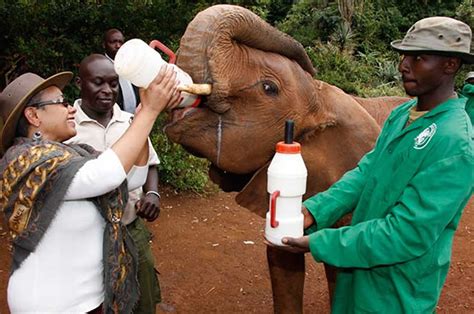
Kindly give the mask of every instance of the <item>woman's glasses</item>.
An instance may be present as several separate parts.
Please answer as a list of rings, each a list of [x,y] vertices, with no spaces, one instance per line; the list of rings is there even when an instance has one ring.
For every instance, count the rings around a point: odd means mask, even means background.
[[[71,105],[70,104],[66,99],[61,99],[63,100],[51,100],[35,103],[27,105],[33,107],[37,108],[41,108],[48,105],[61,105],[65,107],[65,108],[69,108],[67,107]]]

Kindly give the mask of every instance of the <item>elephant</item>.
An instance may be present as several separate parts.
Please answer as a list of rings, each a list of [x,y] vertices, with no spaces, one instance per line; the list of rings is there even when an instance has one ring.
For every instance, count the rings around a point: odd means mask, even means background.
[[[252,12],[242,7],[230,5],[216,5],[199,12],[189,24],[181,39],[177,57],[177,65],[191,76],[195,83],[210,84],[212,88],[197,107],[179,108],[171,112],[164,130],[169,139],[181,145],[189,152],[210,161],[209,176],[224,191],[238,191],[235,202],[264,218],[268,207],[267,180],[267,169],[275,151],[275,144],[283,138],[285,121],[290,118],[295,122],[294,139],[302,145],[302,155],[308,171],[307,190],[304,199],[327,189],[347,171],[355,167],[361,157],[373,147],[379,133],[381,125],[393,108],[408,99],[400,97],[359,98],[347,94],[337,87],[313,78],[315,70],[302,45],[291,37],[268,24]],[[270,271],[275,313],[302,313],[304,276],[304,255],[286,252],[267,246],[267,258]],[[335,269],[326,266],[329,290],[333,291],[335,280]]]

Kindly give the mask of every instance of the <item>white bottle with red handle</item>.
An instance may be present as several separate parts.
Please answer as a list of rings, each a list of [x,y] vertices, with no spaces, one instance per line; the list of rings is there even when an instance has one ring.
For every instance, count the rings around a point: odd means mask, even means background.
[[[154,40],[149,45],[139,39],[135,38],[127,41],[118,50],[114,60],[114,68],[118,75],[128,80],[135,86],[146,88],[157,75],[162,65],[167,63],[154,48],[163,48],[170,50],[158,41]],[[181,92],[182,100],[178,106],[182,108],[190,106],[194,107],[198,106],[201,98],[197,95],[192,94],[185,92]],[[192,79],[189,74],[182,70],[174,64],[170,64],[174,69],[177,75],[177,79],[180,86],[189,85],[193,83]]]
[[[298,142],[293,142],[293,121],[287,119],[285,127],[285,140],[276,144],[276,153],[271,162],[267,172],[267,190],[270,195],[269,208],[266,217],[265,236],[268,241],[276,245],[283,246],[281,239],[286,236],[293,237],[299,237],[303,236],[304,222],[304,217],[301,211],[302,202],[302,198],[306,191],[307,170],[301,155],[301,146]]]

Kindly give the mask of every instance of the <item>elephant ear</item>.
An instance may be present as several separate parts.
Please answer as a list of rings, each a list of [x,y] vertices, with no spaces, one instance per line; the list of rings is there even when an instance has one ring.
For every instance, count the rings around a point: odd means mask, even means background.
[[[359,143],[359,147],[353,150],[343,149],[351,144],[344,132],[341,132],[340,127],[335,125],[331,125],[326,128],[318,130],[309,136],[299,139],[299,141],[302,146],[302,154],[308,173],[306,192],[302,199],[306,199],[318,193],[326,190],[342,176],[346,171],[355,167],[358,161],[365,151],[370,150],[370,145],[373,144],[373,138]],[[254,213],[264,218],[268,209],[269,195],[267,191],[267,173],[271,160],[257,171],[250,180],[237,195],[235,199],[239,205],[248,209]]]
[[[302,145],[302,154],[308,173],[306,193],[302,199],[306,199],[325,190],[342,177],[344,173],[356,167],[361,157],[373,147],[380,129],[375,121],[365,110],[352,100],[350,96],[342,95],[337,102],[342,108],[335,116],[334,111],[326,110],[319,111],[313,115],[306,116],[304,132],[300,132],[297,141]],[[252,178],[236,197],[237,203],[242,206],[263,217],[268,209],[267,178],[267,171],[270,161],[254,174]],[[327,102],[335,103],[335,100]]]
[[[327,189],[343,175],[345,171],[354,167],[363,152],[347,152],[338,145],[346,146],[344,137],[339,138],[337,126],[331,125],[317,131],[298,140],[302,146],[302,156],[308,171],[307,187],[303,200]],[[270,161],[257,171],[250,180],[237,195],[235,199],[239,205],[248,209],[258,215],[264,218],[268,208],[268,204],[269,196],[267,190],[267,173]]]
[[[311,184],[313,178],[319,174],[315,171],[320,167],[309,166],[327,159],[325,157],[326,152],[318,147],[321,142],[325,142],[330,139],[321,138],[320,134],[336,124],[336,117],[332,111],[326,108],[327,104],[320,102],[319,98],[314,96],[314,101],[308,105],[307,113],[296,133],[299,138],[297,140],[302,146],[303,155],[308,171],[308,186],[306,195],[311,196],[318,192],[325,190],[331,185],[325,182],[333,183],[336,176],[316,180],[318,185]],[[265,217],[268,207],[269,196],[267,190],[267,171],[271,160],[258,170],[250,180],[237,195],[235,199],[239,205],[248,209],[261,217]],[[312,82],[318,92],[322,87],[324,82],[318,81]]]

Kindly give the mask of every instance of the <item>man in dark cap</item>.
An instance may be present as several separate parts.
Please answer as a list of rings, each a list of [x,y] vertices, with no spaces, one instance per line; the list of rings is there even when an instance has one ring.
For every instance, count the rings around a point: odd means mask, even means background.
[[[466,76],[464,85],[461,92],[467,99],[466,106],[466,111],[468,114],[470,118],[472,124],[474,121],[474,71],[470,71]]]

